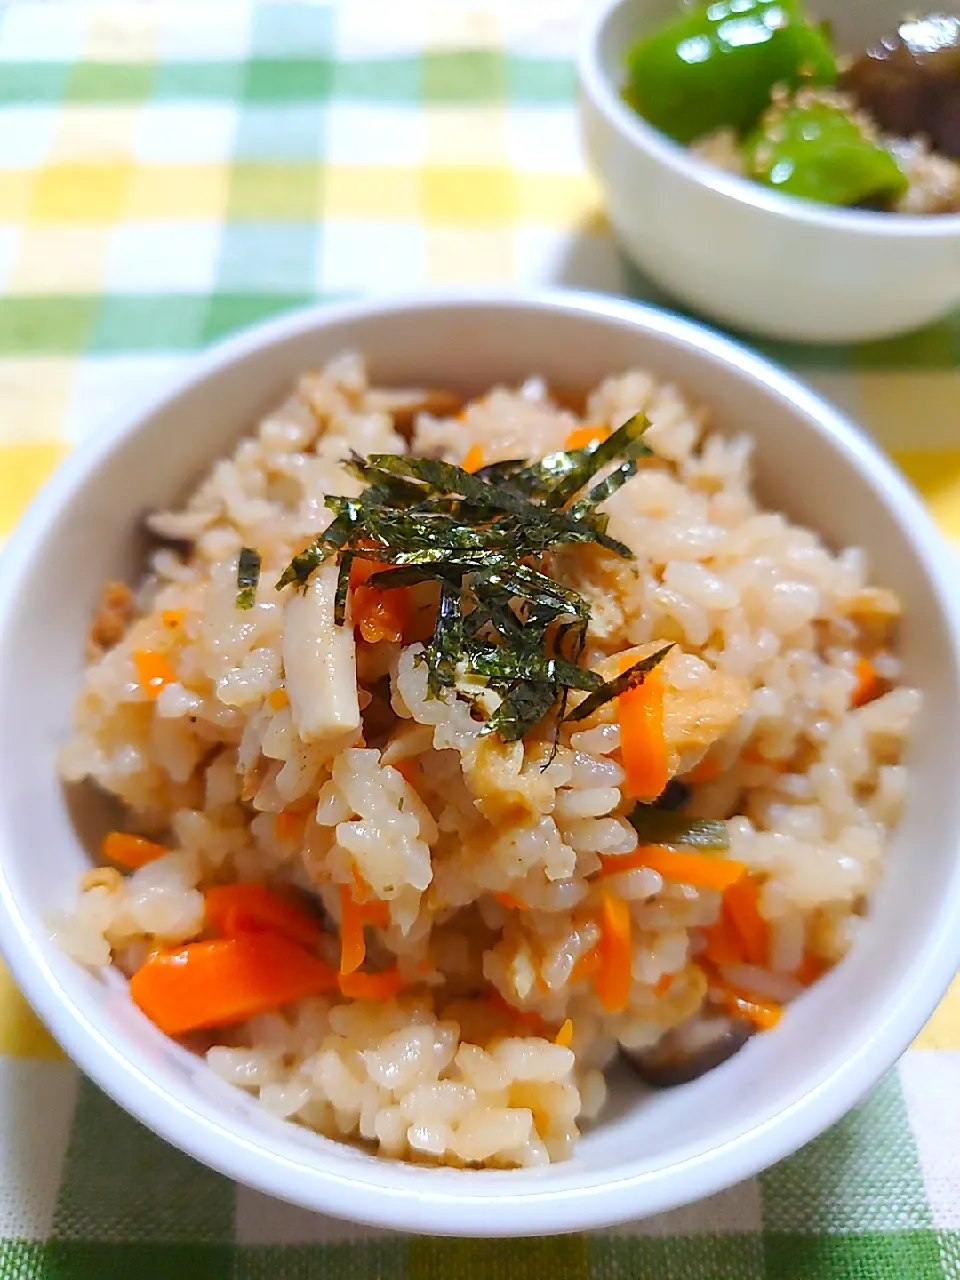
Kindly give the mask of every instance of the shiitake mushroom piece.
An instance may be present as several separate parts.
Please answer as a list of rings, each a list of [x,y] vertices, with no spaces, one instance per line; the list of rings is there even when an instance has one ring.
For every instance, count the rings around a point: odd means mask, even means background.
[[[740,1018],[708,1015],[667,1032],[654,1047],[637,1050],[622,1049],[623,1055],[646,1083],[657,1088],[668,1088],[688,1083],[700,1077],[734,1056],[750,1038],[755,1029],[752,1024]]]

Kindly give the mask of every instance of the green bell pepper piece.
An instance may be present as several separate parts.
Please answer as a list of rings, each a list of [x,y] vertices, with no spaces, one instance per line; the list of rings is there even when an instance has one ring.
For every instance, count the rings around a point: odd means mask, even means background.
[[[802,104],[792,103],[769,110],[760,127],[744,144],[747,175],[779,191],[827,204],[845,206],[868,203],[890,206],[907,190],[908,180],[890,153],[865,135],[857,122],[838,107],[824,103]]]
[[[837,74],[836,59],[823,32],[809,23],[799,0],[722,0],[684,13],[652,35],[636,43],[626,54],[627,82],[623,97],[642,117],[680,143],[687,143],[722,126],[732,126],[741,134],[754,126],[768,105],[774,85],[834,84]]]

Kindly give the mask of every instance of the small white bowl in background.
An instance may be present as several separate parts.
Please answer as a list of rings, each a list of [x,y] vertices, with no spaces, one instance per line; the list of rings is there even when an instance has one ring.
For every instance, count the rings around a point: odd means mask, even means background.
[[[842,209],[790,197],[707,164],[642,119],[621,99],[627,49],[678,13],[680,0],[598,0],[583,27],[578,62],[582,135],[586,153],[604,191],[609,219],[624,250],[651,279],[686,305],[724,323],[776,338],[809,341],[856,341],[892,336],[941,318],[960,302],[960,214],[913,216]],[[903,0],[810,0],[810,12],[832,22],[837,50],[856,53],[896,29],[904,14]]]
[[[73,456],[37,500],[0,558],[0,942],[25,994],[67,1051],[95,1081],[140,1120],[199,1160],[270,1195],[330,1214],[403,1230],[458,1235],[536,1235],[597,1227],[655,1213],[718,1191],[788,1154],[839,1118],[897,1060],[942,996],[960,958],[960,618],[951,594],[955,569],[920,502],[876,448],[839,413],[784,372],[713,332],[650,308],[577,294],[382,302],[309,310],[253,329],[202,356],[175,389],[106,426]],[[906,807],[870,917],[851,956],[789,1008],[781,1023],[711,1074],[677,1090],[648,1094],[628,1071],[616,1080],[603,1120],[585,1134],[570,1161],[534,1170],[503,1172],[421,1168],[380,1158],[273,1119],[245,1094],[216,1080],[202,1060],[160,1033],[133,1005],[117,970],[97,976],[78,967],[52,943],[45,921],[51,911],[70,907],[89,860],[56,774],[55,752],[70,732],[86,636],[103,581],[137,578],[143,549],[138,536],[144,512],[183,499],[206,468],[281,399],[299,374],[348,347],[367,353],[373,379],[383,384],[448,386],[472,393],[539,373],[558,386],[585,389],[612,372],[643,365],[710,405],[718,428],[754,436],[760,497],[816,530],[833,546],[859,543],[871,553],[876,580],[899,591],[906,608],[901,645],[905,681],[922,689],[926,701],[909,755],[912,778]]]

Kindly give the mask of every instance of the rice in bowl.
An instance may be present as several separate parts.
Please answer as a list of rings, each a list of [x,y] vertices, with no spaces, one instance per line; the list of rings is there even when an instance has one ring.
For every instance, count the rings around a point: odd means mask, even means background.
[[[336,974],[360,913],[362,964],[322,992],[190,1037],[218,1074],[257,1095],[271,1112],[394,1157],[456,1165],[531,1166],[569,1156],[579,1125],[604,1107],[604,1069],[622,1046],[652,1079],[654,1055],[670,1032],[688,1038],[710,1021],[763,1026],[854,943],[907,782],[901,758],[919,694],[897,686],[896,597],[868,584],[862,552],[830,553],[813,533],[761,508],[750,490],[750,441],[711,434],[704,411],[644,372],[610,378],[589,395],[582,415],[557,405],[537,381],[460,405],[369,387],[361,361],[349,355],[301,381],[294,394],[210,474],[183,509],[151,518],[162,545],[135,597],[113,583],[96,618],[74,737],[62,754],[64,777],[91,780],[126,804],[131,828],[163,848],[140,845],[143,864],[126,876],[109,864],[87,873],[75,913],[55,925],[60,942],[81,963],[139,973],[161,956],[231,930],[210,907],[217,891],[238,883],[265,886],[317,921],[311,952]],[[431,627],[415,612],[399,640],[334,622],[321,566],[306,593],[274,586],[292,558],[330,526],[325,496],[363,490],[342,466],[350,450],[474,463],[543,457],[644,412],[653,456],[604,504],[609,532],[635,553],[626,561],[591,545],[550,549],[544,567],[591,606],[584,665],[607,676],[672,642],[661,666],[663,732],[680,820],[724,819],[729,848],[698,853],[679,841],[647,852],[633,823],[617,700],[554,734],[549,720],[513,744],[485,731],[483,690],[431,692],[422,655]],[[695,859],[744,867],[735,895],[675,877]],[[255,547],[262,560],[252,608],[238,610],[238,556]],[[624,1003],[610,997],[610,956],[623,957],[624,921],[630,961]]]

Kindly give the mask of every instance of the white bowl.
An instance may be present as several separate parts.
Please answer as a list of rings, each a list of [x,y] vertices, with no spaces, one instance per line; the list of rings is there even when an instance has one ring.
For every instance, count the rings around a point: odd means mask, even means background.
[[[960,215],[909,216],[839,209],[783,195],[704,163],[641,118],[621,100],[625,52],[636,40],[677,13],[679,0],[598,0],[583,28],[579,58],[581,126],[586,152],[603,188],[610,222],[625,251],[654,281],[686,304],[724,323],[778,338],[811,341],[856,341],[895,335],[945,316],[960,300]],[[896,28],[904,13],[903,0],[817,0],[810,10],[834,23],[837,49],[855,52]]]
[[[72,457],[35,503],[0,560],[0,938],[18,983],[69,1054],[116,1100],[161,1135],[211,1166],[272,1195],[336,1215],[417,1232],[484,1235],[539,1234],[595,1227],[667,1209],[731,1185],[794,1150],[836,1120],[880,1077],[908,1045],[942,995],[960,960],[960,626],[943,545],[915,496],[871,443],[827,404],[777,368],[708,330],[648,308],[572,294],[371,303],[306,311],[252,330],[202,356],[174,390],[106,427]],[[395,384],[446,384],[472,392],[539,372],[557,384],[585,388],[612,371],[643,365],[713,405],[719,427],[755,436],[760,494],[837,545],[859,542],[873,553],[877,578],[900,592],[907,608],[902,641],[906,680],[925,690],[925,708],[909,760],[915,779],[871,918],[851,957],[791,1007],[777,1030],[756,1038],[732,1061],[684,1089],[645,1095],[633,1077],[623,1077],[603,1121],[584,1136],[572,1161],[533,1171],[501,1172],[424,1169],[383,1160],[272,1119],[244,1094],[216,1081],[202,1061],[159,1033],[133,1006],[118,972],[93,977],[66,958],[49,939],[44,916],[71,903],[88,858],[55,774],[54,753],[70,729],[86,630],[103,579],[137,574],[142,513],[182,497],[209,464],[281,397],[299,373],[348,346],[367,352],[375,379]]]

